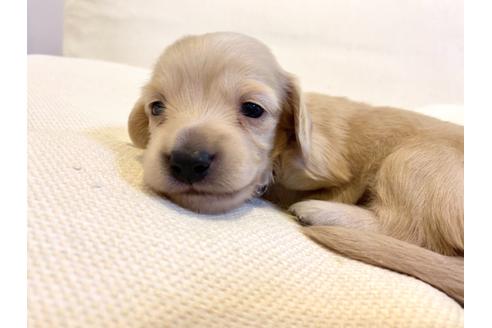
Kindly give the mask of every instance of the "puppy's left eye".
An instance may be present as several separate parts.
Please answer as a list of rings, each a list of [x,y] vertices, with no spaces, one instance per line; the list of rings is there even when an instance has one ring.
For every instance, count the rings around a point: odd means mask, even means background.
[[[255,118],[259,118],[264,113],[264,109],[260,106],[259,105],[252,102],[246,102],[241,105],[241,110],[242,114],[248,117]]]
[[[152,103],[151,102],[150,108],[151,106],[151,113],[153,116],[157,116],[161,114],[162,114],[163,110],[164,112],[165,106],[162,101],[156,101]]]

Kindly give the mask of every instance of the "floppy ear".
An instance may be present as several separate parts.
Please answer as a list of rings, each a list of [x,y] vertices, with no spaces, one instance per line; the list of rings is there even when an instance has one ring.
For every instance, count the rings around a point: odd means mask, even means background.
[[[148,127],[149,121],[144,109],[144,101],[140,97],[135,104],[132,111],[129,116],[128,123],[128,129],[130,137],[132,141],[137,147],[141,148],[145,148],[149,140],[149,134]]]
[[[284,104],[284,110],[286,110],[294,124],[295,136],[303,157],[306,163],[310,155],[311,145],[311,129],[312,123],[303,100],[302,94],[297,79],[290,74],[287,74],[287,81],[285,90],[286,94]]]
[[[339,182],[340,181],[345,182],[349,180],[351,175],[349,166],[344,154],[344,130],[334,125],[334,131],[325,131],[321,133],[312,129],[312,123],[311,116],[303,100],[303,95],[295,78],[288,74],[287,76],[285,108],[289,118],[287,129],[292,129],[292,125],[294,125],[295,138],[301,152],[307,174],[314,179]],[[334,138],[326,137],[328,132],[334,135]]]

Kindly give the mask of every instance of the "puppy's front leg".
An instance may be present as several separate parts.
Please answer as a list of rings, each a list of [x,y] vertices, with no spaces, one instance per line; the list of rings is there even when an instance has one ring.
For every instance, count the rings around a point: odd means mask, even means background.
[[[337,202],[317,200],[308,200],[295,203],[289,208],[289,212],[295,215],[301,224],[310,225],[336,225],[361,230],[367,230],[375,232],[380,231],[380,229],[377,218],[374,213],[366,209],[353,205],[349,205]]]

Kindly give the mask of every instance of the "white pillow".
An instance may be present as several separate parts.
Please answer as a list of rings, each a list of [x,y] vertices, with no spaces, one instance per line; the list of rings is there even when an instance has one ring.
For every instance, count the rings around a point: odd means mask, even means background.
[[[292,219],[265,202],[256,200],[226,215],[208,216],[191,213],[174,205],[147,189],[142,182],[141,151],[130,144],[126,127],[127,116],[149,74],[148,70],[97,61],[30,55],[28,63],[28,186],[28,318],[30,327],[353,327],[462,327],[464,310],[444,294],[419,280],[345,258],[324,249],[302,235]]]
[[[269,1],[259,0],[211,0],[206,2],[193,0],[168,1],[158,0],[102,0],[96,1],[66,0],[65,19],[64,55],[71,56],[102,59],[146,67],[150,66],[165,47],[183,35],[226,30],[245,33],[258,38],[271,47],[283,67],[299,76],[305,90],[322,92],[380,105],[388,105],[411,109],[435,104],[463,105],[463,0],[440,1],[386,0],[361,1],[331,0],[311,0]]]

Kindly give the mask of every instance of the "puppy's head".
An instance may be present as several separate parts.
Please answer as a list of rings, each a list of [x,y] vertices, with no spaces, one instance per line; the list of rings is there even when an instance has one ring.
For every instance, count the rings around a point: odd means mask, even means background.
[[[199,212],[212,213],[223,212],[238,206],[251,197],[268,183],[271,175],[271,157],[280,125],[287,130],[292,127],[294,139],[300,140],[302,151],[307,151],[309,123],[300,99],[300,93],[292,77],[280,68],[270,51],[259,41],[243,35],[231,33],[214,33],[183,38],[166,49],[157,62],[152,75],[129,117],[129,131],[132,141],[139,147],[146,148],[143,161],[145,182],[153,189],[164,194],[179,205]]]

